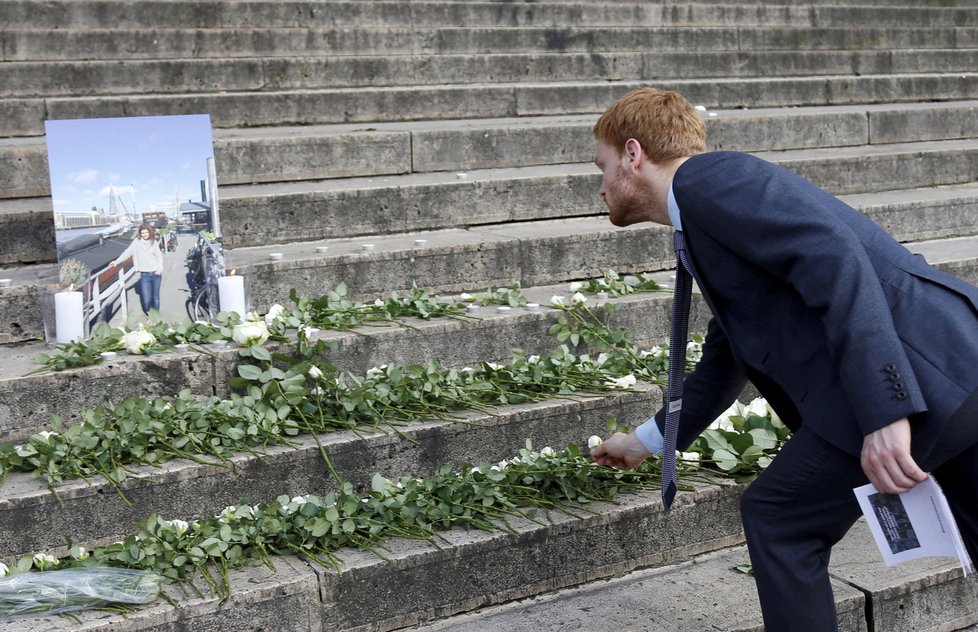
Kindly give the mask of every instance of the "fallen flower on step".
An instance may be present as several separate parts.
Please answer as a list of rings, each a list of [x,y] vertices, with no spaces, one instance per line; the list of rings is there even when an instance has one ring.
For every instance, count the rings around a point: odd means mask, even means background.
[[[234,326],[232,333],[232,339],[241,346],[250,346],[264,343],[269,338],[269,333],[267,325],[264,321],[258,320],[252,320]]]
[[[137,355],[143,353],[144,349],[149,346],[155,344],[156,340],[152,333],[141,328],[126,333],[123,339],[123,343],[126,349],[130,354]]]
[[[636,376],[629,374],[624,376],[607,380],[606,384],[611,387],[623,389],[627,389],[633,386],[637,383]]]

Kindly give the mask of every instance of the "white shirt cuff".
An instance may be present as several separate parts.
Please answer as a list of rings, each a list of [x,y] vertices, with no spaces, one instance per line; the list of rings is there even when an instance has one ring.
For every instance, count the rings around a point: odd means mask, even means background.
[[[636,428],[635,434],[641,443],[654,455],[662,452],[664,440],[656,422],[655,415]]]

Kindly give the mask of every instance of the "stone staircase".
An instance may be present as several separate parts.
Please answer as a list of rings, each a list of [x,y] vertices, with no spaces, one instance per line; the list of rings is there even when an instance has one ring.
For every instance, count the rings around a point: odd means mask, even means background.
[[[590,128],[616,97],[643,84],[675,89],[706,108],[710,148],[746,150],[785,165],[840,196],[940,267],[978,284],[978,9],[965,0],[828,2],[639,1],[431,2],[401,0],[253,1],[0,0],[0,277],[13,279],[0,295],[0,441],[18,441],[50,427],[51,414],[73,423],[82,409],[131,395],[227,395],[237,350],[122,357],[99,366],[27,376],[44,346],[39,304],[56,271],[43,120],[207,112],[213,121],[224,239],[229,259],[252,262],[250,302],[259,311],[287,301],[290,289],[315,297],[345,281],[356,298],[365,300],[418,285],[434,293],[474,292],[519,281],[529,299],[542,304],[605,267],[670,281],[670,231],[652,224],[617,230],[604,218]],[[394,540],[388,562],[368,552],[343,550],[341,574],[289,557],[231,573],[231,597],[175,595],[179,608],[162,601],[124,617],[105,613],[14,620],[4,630],[394,630],[761,630],[751,578],[730,569],[746,560],[737,508],[741,487],[695,486],[664,514],[656,493],[629,495],[580,519],[554,513],[552,524],[512,521],[519,535],[451,530],[444,546]],[[214,515],[231,503],[335,489],[315,439],[305,436],[295,448],[273,447],[265,457],[241,453],[230,468],[175,461],[124,482],[127,506],[106,482],[69,481],[50,492],[42,481],[15,472],[0,487],[0,560],[35,552],[65,553],[65,536],[90,547],[121,539],[151,513],[186,519]],[[341,432],[319,436],[335,467],[356,486],[369,489],[371,476],[432,472],[445,463],[494,461],[514,455],[528,437],[536,446],[583,443],[612,417],[630,425],[644,420],[662,400],[658,387],[641,386],[631,393],[507,406],[458,421],[418,421],[397,433]],[[859,526],[836,551],[832,571],[842,630],[963,630],[978,623],[975,589],[948,560],[927,560],[886,570]],[[475,322],[431,320],[352,333],[323,331],[318,336],[335,344],[329,360],[349,372],[438,358],[451,367],[508,358],[513,347],[540,354],[557,345],[547,334],[559,311],[484,307]],[[666,293],[623,296],[614,320],[646,347],[665,340],[671,299]],[[703,331],[709,313],[697,302],[692,324]]]

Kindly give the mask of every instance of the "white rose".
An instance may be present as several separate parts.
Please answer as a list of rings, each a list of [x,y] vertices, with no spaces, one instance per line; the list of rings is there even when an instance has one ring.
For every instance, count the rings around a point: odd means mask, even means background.
[[[768,414],[769,408],[765,399],[761,398],[756,398],[747,405],[745,411],[746,415],[754,415],[762,417],[766,417]]]
[[[46,431],[42,431],[35,435],[40,437],[45,444],[49,443],[49,439],[53,436],[58,436],[58,432]]]
[[[187,522],[179,519],[175,519],[171,521],[171,525],[178,536],[184,535],[188,530],[191,525]]]
[[[579,282],[572,282],[569,286],[569,291],[572,292],[577,292],[583,287],[583,283]]]
[[[378,307],[382,307],[385,305],[384,301],[378,298],[378,299],[375,300],[374,305]]]
[[[89,553],[87,549],[77,545],[73,546],[69,549],[69,553],[72,558],[79,561],[83,561],[89,557]]]
[[[727,431],[734,431],[735,429],[734,425],[726,415],[722,415],[710,424],[709,428],[713,429],[717,429]]]
[[[599,366],[603,365],[608,361],[609,357],[607,353],[599,353],[598,357],[596,358],[595,363]]]
[[[586,296],[579,292],[577,292],[572,296],[572,300],[574,304],[585,304],[588,300]]]
[[[555,457],[557,454],[555,450],[551,447],[548,446],[543,448],[539,453],[543,456],[549,458]]]
[[[366,373],[366,378],[375,378],[379,376],[383,375],[383,369],[380,367],[373,367],[368,369]]]
[[[0,577],[8,576],[9,572],[9,568],[6,564],[0,563]]]
[[[474,300],[473,296],[467,293],[463,293],[459,295],[460,300],[468,302]]]
[[[627,389],[636,384],[637,380],[634,375],[631,374],[617,378],[609,379],[606,384],[615,388]]]
[[[33,557],[33,562],[36,568],[43,571],[49,568],[53,568],[59,566],[59,560],[53,556],[46,554],[35,554]]]
[[[597,435],[593,435],[588,438],[587,444],[589,449],[593,449],[602,444],[604,439]]]
[[[538,355],[532,355],[527,358],[527,363],[530,364],[535,364],[539,362],[540,360],[540,356]]]
[[[485,363],[487,367],[493,370],[499,370],[503,368],[503,365],[493,362],[487,362]]]
[[[321,379],[323,377],[323,373],[321,369],[314,365],[309,368],[308,373],[309,377],[315,380]]]
[[[144,348],[153,344],[156,342],[155,335],[141,328],[126,333],[123,339],[123,343],[127,351],[131,354],[136,355],[142,353]]]
[[[268,339],[269,335],[268,327],[264,321],[248,321],[234,326],[232,333],[232,339],[241,346],[249,346],[263,343]]]
[[[303,337],[308,340],[314,332],[314,328],[308,325],[304,325],[299,328],[299,330],[302,336]]]
[[[680,459],[684,461],[691,462],[698,462],[700,458],[700,453],[696,452],[680,452]]]
[[[271,306],[268,311],[264,316],[264,320],[267,324],[271,324],[277,320],[284,311],[284,307],[281,305],[276,303]]]
[[[564,308],[564,297],[559,295],[555,295],[551,297],[550,302],[551,306],[559,308]]]

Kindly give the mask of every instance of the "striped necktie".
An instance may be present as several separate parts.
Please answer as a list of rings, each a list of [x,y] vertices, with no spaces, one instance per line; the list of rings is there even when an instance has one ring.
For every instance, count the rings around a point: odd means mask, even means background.
[[[674,245],[678,263],[676,271],[676,280],[670,332],[667,402],[662,460],[662,479],[661,483],[663,503],[666,510],[670,508],[677,491],[676,462],[676,447],[678,426],[682,404],[683,384],[685,377],[685,362],[692,280],[686,254],[682,231],[674,231]]]

